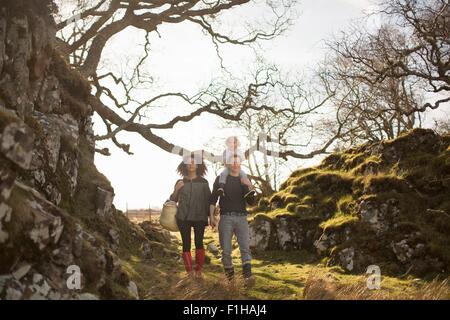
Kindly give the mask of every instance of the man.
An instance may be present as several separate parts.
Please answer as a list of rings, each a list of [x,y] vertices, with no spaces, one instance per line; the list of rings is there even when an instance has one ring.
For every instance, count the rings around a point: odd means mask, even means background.
[[[255,282],[251,269],[251,254],[249,246],[249,228],[247,218],[248,213],[246,209],[246,204],[254,205],[255,201],[254,193],[248,196],[250,190],[248,186],[244,184],[240,176],[241,162],[243,159],[237,154],[232,154],[227,161],[227,165],[229,169],[229,173],[224,188],[224,195],[220,195],[219,208],[220,206],[219,238],[222,251],[222,263],[224,267],[225,274],[230,281],[234,278],[234,269],[231,256],[232,248],[232,240],[233,234],[236,234],[241,256],[243,276],[247,287],[253,286]],[[213,187],[210,204],[210,220],[213,227],[215,227],[214,213],[216,204],[219,197],[219,175],[215,181]]]

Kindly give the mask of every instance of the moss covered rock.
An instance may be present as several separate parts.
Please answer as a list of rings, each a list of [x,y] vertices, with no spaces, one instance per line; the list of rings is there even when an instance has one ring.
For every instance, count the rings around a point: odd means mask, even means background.
[[[419,275],[448,274],[450,265],[449,201],[450,197],[450,140],[448,136],[440,136],[429,129],[414,129],[393,140],[363,145],[328,156],[316,167],[296,170],[269,199],[272,209],[266,212],[255,210],[259,218],[250,223],[256,247],[268,248],[264,234],[276,235],[273,245],[282,250],[309,250],[325,258],[330,265],[339,265],[348,272],[364,272],[370,264],[380,265],[382,272],[396,274],[413,273]],[[261,228],[262,215],[272,220],[269,234],[268,227]]]

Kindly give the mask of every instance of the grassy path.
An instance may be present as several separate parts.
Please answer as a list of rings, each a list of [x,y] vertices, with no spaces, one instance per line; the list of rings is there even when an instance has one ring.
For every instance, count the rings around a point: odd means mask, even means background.
[[[325,267],[310,254],[300,251],[287,252],[275,251],[269,251],[253,255],[253,272],[256,279],[256,285],[248,290],[244,289],[241,276],[240,257],[236,241],[234,241],[233,260],[237,277],[234,285],[228,283],[224,277],[219,255],[215,256],[208,252],[209,261],[204,267],[204,278],[202,282],[190,281],[186,276],[182,262],[173,257],[163,257],[147,261],[143,261],[133,255],[125,263],[125,268],[132,278],[138,285],[142,299],[218,299],[225,299],[229,300],[240,299],[280,299],[284,300],[295,299],[421,299],[450,299],[450,288],[448,282],[429,282],[411,277],[403,279],[388,277],[382,277],[381,290],[368,290],[366,284],[367,278],[363,275],[350,275],[343,273],[339,267]],[[209,228],[205,233],[205,246],[212,242],[219,248],[218,235]],[[176,241],[180,249],[181,240]]]

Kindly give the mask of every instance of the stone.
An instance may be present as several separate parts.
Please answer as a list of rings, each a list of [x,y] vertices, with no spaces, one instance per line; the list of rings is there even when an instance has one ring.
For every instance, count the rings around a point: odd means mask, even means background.
[[[162,230],[162,234],[164,241],[162,242],[170,242],[172,239],[170,231],[166,230]]]
[[[392,249],[398,260],[402,262],[406,262],[410,260],[413,256],[414,252],[413,248],[410,247],[407,239],[403,239],[402,241],[396,242],[391,243],[391,245]]]
[[[5,127],[2,134],[0,138],[0,151],[10,160],[20,167],[26,170],[30,168],[31,161],[32,157],[32,152],[34,147],[34,143],[35,135],[27,125],[23,123],[12,122]]]
[[[11,218],[12,208],[6,204],[4,203],[0,203],[0,224],[3,220],[5,222],[9,222]]]
[[[74,258],[73,254],[72,253],[72,248],[70,247],[70,243],[67,242],[69,241],[63,241],[58,249],[53,250],[52,253],[51,261],[56,265],[66,267],[73,264]]]
[[[59,208],[49,201],[40,193],[34,189],[18,181],[14,182],[18,192],[22,192],[25,195],[22,203],[28,207],[33,218],[33,223],[28,234],[33,241],[37,244],[40,250],[42,250],[50,243],[56,244],[59,240],[63,231],[63,225],[61,217],[63,214]]]
[[[353,259],[355,255],[355,251],[353,247],[348,248],[344,249],[343,249],[339,254],[340,263],[346,270],[351,271],[354,269],[354,263]]]
[[[15,179],[17,175],[16,173],[10,170],[0,168],[0,203],[9,199],[14,183]]]
[[[44,280],[43,283],[40,288],[40,292],[42,295],[47,296],[51,288],[47,282],[47,281]]]
[[[43,274],[36,273],[34,275],[33,273],[33,278],[32,280],[34,284],[38,284],[39,283],[44,279],[42,275]]]
[[[46,179],[44,171],[40,169],[36,169],[38,170],[33,170],[32,174],[35,181],[39,183],[38,184],[42,186],[46,184]]]
[[[321,255],[324,253],[335,243],[334,238],[335,233],[326,234],[328,233],[324,232],[319,239],[314,242],[314,246],[317,250],[318,254]]]
[[[105,254],[105,249],[102,247],[98,247],[95,249],[96,253],[96,257],[97,265],[100,270],[104,270],[106,268],[107,264],[107,258]]]
[[[7,284],[7,283],[12,277],[9,275],[0,275],[0,294],[2,293],[4,289]]]
[[[83,293],[78,295],[78,300],[99,300],[99,297],[91,293]]]
[[[0,22],[0,73],[1,73],[3,68],[4,62],[6,58],[6,54],[5,50],[6,46],[5,41],[4,43],[6,36],[6,19],[1,19]]]
[[[396,199],[390,199],[383,203],[378,203],[377,201],[373,201],[363,200],[358,203],[357,207],[357,211],[361,218],[361,222],[367,223],[371,228],[375,231],[376,235],[380,236],[389,230],[390,226],[394,224],[398,216],[400,210],[398,207]]]
[[[17,280],[19,280],[23,278],[29,271],[31,268],[31,264],[26,263],[24,264],[23,264],[12,273],[13,277]]]
[[[41,294],[37,292],[33,293],[29,298],[29,300],[47,300],[46,297]]]
[[[263,251],[266,250],[275,249],[278,244],[276,226],[273,222],[264,217],[260,216],[256,216],[253,221],[249,225],[249,244],[252,249]]]
[[[93,129],[93,125],[92,116],[87,116],[81,124],[80,126],[84,132],[89,147],[88,150],[92,151],[89,155],[89,160],[93,162],[94,161],[95,149],[95,134]]]
[[[62,197],[61,193],[55,186],[50,183],[48,183],[43,189],[45,194],[46,194],[48,200],[55,204],[55,205],[59,205],[62,199]]]
[[[17,300],[22,298],[24,291],[25,287],[19,281],[15,279],[12,275],[8,274],[9,275],[4,275],[0,276],[0,295],[1,297],[2,293],[6,300]]]
[[[119,234],[116,230],[112,229],[110,229],[108,233],[109,236],[113,242],[114,245],[117,246],[119,245]]]
[[[142,254],[145,259],[151,259],[152,257],[152,250],[151,246],[149,242],[143,242],[141,246],[141,248]]]
[[[282,250],[286,250],[299,249],[301,248],[303,239],[301,235],[302,229],[301,231],[301,226],[296,224],[292,224],[293,220],[286,217],[277,218],[275,223],[276,225],[276,229],[278,241],[278,244]]]
[[[23,294],[22,292],[16,289],[10,287],[10,288],[7,289],[6,294],[6,300],[20,300],[22,298]]]
[[[139,298],[138,289],[136,284],[132,281],[130,281],[128,286],[128,290],[131,296],[132,296],[136,299],[138,300]]]
[[[97,187],[97,196],[96,200],[97,210],[97,214],[101,216],[102,217],[106,217],[111,216],[112,212],[112,204],[114,196],[114,194],[110,191],[104,189],[100,187]]]
[[[60,156],[60,165],[62,172],[66,179],[69,188],[70,196],[74,196],[78,182],[78,176],[79,166],[78,157],[76,153],[62,152]]]
[[[178,252],[167,248],[163,248],[163,252],[164,256],[172,257],[174,258],[179,256],[179,253]]]
[[[217,255],[219,252],[219,250],[215,244],[211,242],[211,243],[208,244],[207,249],[210,252],[215,255]]]
[[[106,262],[106,271],[108,274],[112,274],[113,276],[117,278],[118,274],[122,272],[122,267],[121,262],[119,258],[114,252],[110,250],[106,250],[105,254]]]
[[[40,281],[36,282],[33,281],[33,285],[31,287],[32,292],[33,290],[33,295],[29,298],[32,300],[39,300],[46,299],[47,295],[51,292],[51,288],[47,281],[43,278]]]
[[[5,243],[8,239],[9,237],[9,233],[1,229],[1,223],[0,226],[0,244],[1,244]]]
[[[59,111],[61,107],[61,100],[58,88],[59,88],[59,83],[58,79],[54,76],[50,76],[45,78],[39,92],[38,98],[36,102],[37,107],[41,112],[46,113],[51,113],[55,111]]]
[[[61,221],[61,218],[57,216],[53,222],[53,230],[51,235],[53,239],[53,243],[56,244],[58,243],[61,237],[64,227],[64,226]]]
[[[53,290],[49,293],[48,298],[50,300],[61,300],[62,295],[60,294],[62,293]]]
[[[81,227],[78,223],[76,226],[77,230],[77,232],[74,239],[73,246],[73,253],[75,257],[81,257],[83,245],[83,235],[81,231],[80,232]]]
[[[42,134],[38,137],[42,144],[45,150],[47,162],[44,164],[49,167],[53,173],[56,171],[61,145],[61,130],[57,121],[55,121],[54,117],[47,116],[41,113],[36,112],[33,114],[39,123],[42,130]]]
[[[39,10],[26,10],[27,6],[38,7],[40,2],[34,0],[28,3],[7,4],[0,9],[0,118],[0,170],[0,241],[2,270],[9,274],[0,276],[0,299],[92,299],[99,300],[96,295],[68,289],[65,282],[70,276],[66,269],[72,265],[79,265],[82,272],[81,287],[94,289],[104,286],[121,285],[126,292],[128,287],[132,296],[139,298],[136,283],[131,283],[118,257],[107,243],[119,244],[119,231],[115,226],[121,222],[113,220],[113,190],[106,181],[86,181],[88,190],[93,188],[93,194],[80,192],[81,203],[86,203],[83,212],[75,212],[76,208],[71,203],[77,191],[80,170],[96,170],[94,164],[95,140],[92,125],[93,108],[88,104],[89,85],[78,73],[71,74],[71,69],[62,56],[54,52],[56,28],[45,5]],[[142,231],[125,223],[126,233],[141,243],[146,241]],[[108,219],[106,229],[99,228],[97,223],[89,224],[89,214],[97,214]],[[116,290],[98,291],[100,295],[115,298]],[[159,236],[167,241],[169,234],[158,232]],[[83,219],[84,228],[75,223]]]
[[[79,124],[77,120],[70,114],[67,114],[67,113],[56,119],[59,121],[59,125],[62,132],[62,136],[66,138],[71,141],[72,144],[73,142],[72,148],[77,148],[78,146],[78,142],[80,134],[79,129]]]
[[[45,248],[49,241],[50,237],[49,229],[48,225],[42,224],[40,224],[31,230],[29,234],[31,239],[37,244],[40,250],[42,250]]]

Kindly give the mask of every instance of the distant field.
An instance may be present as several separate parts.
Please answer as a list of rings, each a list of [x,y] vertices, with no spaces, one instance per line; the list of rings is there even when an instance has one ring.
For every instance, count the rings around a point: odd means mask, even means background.
[[[144,221],[155,221],[153,222],[159,221],[160,213],[159,211],[152,211],[150,214],[147,209],[146,211],[141,210],[143,211],[134,212],[130,211],[124,213],[131,222],[136,223],[140,223]]]

